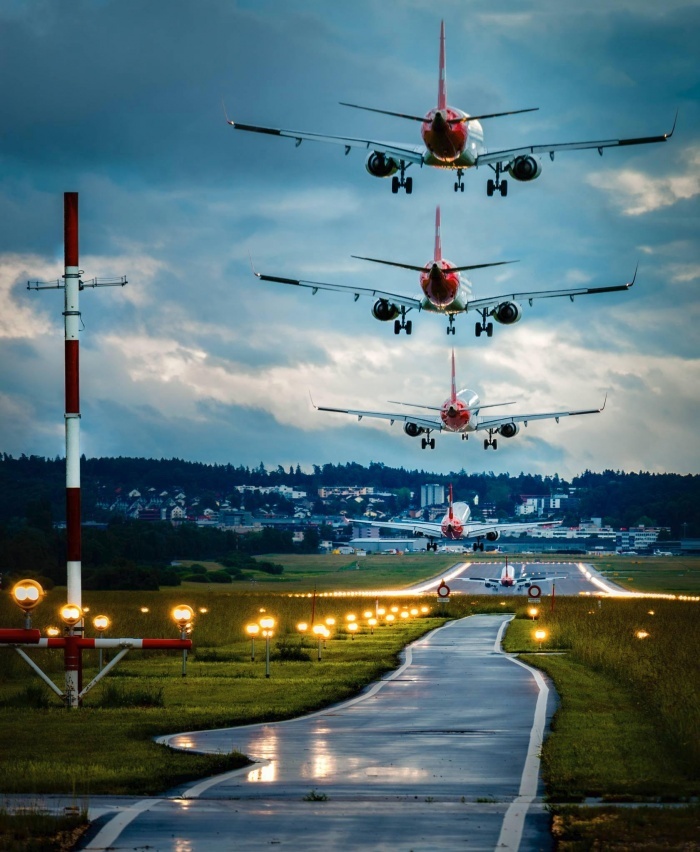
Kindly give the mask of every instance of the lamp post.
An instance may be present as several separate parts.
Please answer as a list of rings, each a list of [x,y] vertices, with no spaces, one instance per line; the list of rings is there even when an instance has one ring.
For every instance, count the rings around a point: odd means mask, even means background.
[[[350,631],[351,635],[351,640],[355,641],[354,640],[354,636],[358,629],[358,625],[357,622],[353,621],[354,622],[349,622],[347,625],[347,629]]]
[[[266,678],[270,678],[270,651],[269,653],[270,638],[274,635],[273,630],[275,623],[275,618],[268,616],[266,616],[260,619],[260,626],[262,629],[262,634],[265,639],[266,647],[266,672],[265,674]]]
[[[191,632],[194,615],[193,609],[187,605],[181,605],[175,607],[172,611],[172,617],[177,624],[180,630],[180,639],[185,640],[188,632]],[[187,649],[183,650],[182,678],[186,677]]]
[[[538,607],[534,606],[530,606],[528,609],[528,614],[534,622],[538,617],[539,615],[539,611]]]
[[[377,623],[377,619],[373,617],[369,617],[367,621],[368,621],[368,625],[370,626],[370,632],[372,636],[374,632],[374,627],[375,627]]]
[[[246,626],[246,633],[250,636],[251,640],[251,661],[255,661],[255,637],[259,634],[260,630],[260,626],[256,623],[251,623]]]
[[[308,629],[308,622],[299,622],[296,627],[296,628],[300,634],[300,648],[303,648],[304,644],[303,642],[305,633]]]
[[[539,647],[541,651],[542,646],[542,642],[546,639],[547,635],[547,630],[539,629],[534,632],[535,639],[539,642]]]
[[[70,708],[79,706],[79,697],[81,689],[80,677],[81,673],[81,649],[78,643],[79,638],[76,634],[75,628],[82,621],[83,615],[81,607],[75,604],[65,604],[60,611],[60,616],[67,628],[67,633],[64,639],[64,662],[66,691],[65,696],[66,704]]]
[[[322,658],[322,646],[321,644],[324,638],[325,638],[330,634],[326,626],[321,624],[322,625],[314,625],[312,629],[314,634],[318,637],[318,643],[317,658],[320,662]]]
[[[101,637],[110,625],[110,620],[107,616],[99,615],[93,619],[93,625],[100,635]],[[103,649],[99,648],[99,670],[101,673],[103,666]]]
[[[395,615],[392,613],[388,613],[385,617],[385,621],[391,626],[393,622],[395,619]]]

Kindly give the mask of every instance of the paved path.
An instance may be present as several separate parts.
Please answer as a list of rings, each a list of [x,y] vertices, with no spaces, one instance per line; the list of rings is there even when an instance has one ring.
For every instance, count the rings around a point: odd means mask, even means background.
[[[270,847],[292,850],[437,850],[550,849],[549,819],[539,800],[539,745],[555,701],[541,676],[498,651],[498,639],[509,617],[480,615],[452,622],[410,645],[403,666],[358,698],[306,717],[285,722],[175,735],[164,739],[170,746],[216,752],[236,748],[260,761],[252,767],[174,790],[167,797],[124,803],[117,816],[106,822],[85,848],[172,850],[178,852],[263,849]]]

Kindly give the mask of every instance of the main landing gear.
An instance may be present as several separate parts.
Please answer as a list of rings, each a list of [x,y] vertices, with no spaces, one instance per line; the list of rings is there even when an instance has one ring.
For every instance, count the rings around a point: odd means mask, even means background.
[[[500,176],[502,168],[500,162],[491,167],[494,169],[496,175],[495,180],[491,179],[487,179],[487,196],[492,197],[495,191],[499,191],[502,197],[506,197],[508,190],[508,180],[500,180]]]
[[[456,330],[454,324],[454,314],[449,314],[448,319],[449,324],[446,331],[447,335],[456,335]]]
[[[412,320],[406,320],[406,307],[401,307],[401,319],[396,319],[394,322],[394,332],[397,336],[403,328],[408,336],[412,334]]]
[[[424,449],[428,448],[433,450],[435,447],[435,439],[430,437],[430,432],[428,431],[426,437],[421,439],[421,448]]]
[[[436,552],[438,547],[437,543],[433,541],[429,541],[426,546],[426,551],[431,551]]]
[[[454,191],[457,192],[459,191],[464,192],[464,185],[463,178],[464,170],[460,168],[461,169],[457,169],[457,180],[454,185]]]
[[[407,195],[412,193],[413,182],[411,177],[405,177],[406,163],[402,160],[400,163],[400,177],[395,175],[392,179],[392,193],[397,194],[400,188],[404,188]]]
[[[489,428],[489,438],[484,440],[484,449],[487,450],[489,446],[492,446],[494,450],[497,450],[497,439],[493,437],[495,431]]]
[[[493,333],[493,322],[487,322],[488,310],[483,308],[480,312],[482,318],[481,321],[475,324],[475,336],[480,337],[483,331],[486,333],[487,337],[491,337]]]
[[[473,548],[472,548],[474,552],[479,551],[483,552],[484,548],[484,546],[483,541],[475,541],[473,544]]]

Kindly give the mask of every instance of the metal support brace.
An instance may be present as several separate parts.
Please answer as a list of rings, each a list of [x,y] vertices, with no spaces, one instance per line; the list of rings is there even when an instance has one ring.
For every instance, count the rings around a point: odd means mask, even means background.
[[[43,681],[62,699],[66,698],[64,692],[58,687],[21,648],[15,647],[16,652],[20,655]]]
[[[93,679],[92,681],[85,686],[79,694],[79,699],[82,699],[89,690],[90,690],[132,649],[129,646],[121,650]]]

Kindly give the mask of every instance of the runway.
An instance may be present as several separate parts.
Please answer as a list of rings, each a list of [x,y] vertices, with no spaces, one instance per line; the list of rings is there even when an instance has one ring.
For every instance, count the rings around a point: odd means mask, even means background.
[[[179,788],[160,798],[121,802],[117,812],[107,814],[85,849],[148,849],[181,852],[261,849],[270,846],[293,850],[494,850],[539,850],[552,848],[548,816],[540,801],[539,748],[556,700],[542,676],[500,651],[500,636],[511,615],[478,615],[449,623],[406,648],[404,665],[355,699],[300,719],[277,723],[175,735],[162,739],[174,747],[214,752],[238,749],[258,761],[255,766]],[[108,800],[91,802],[108,810]]]

